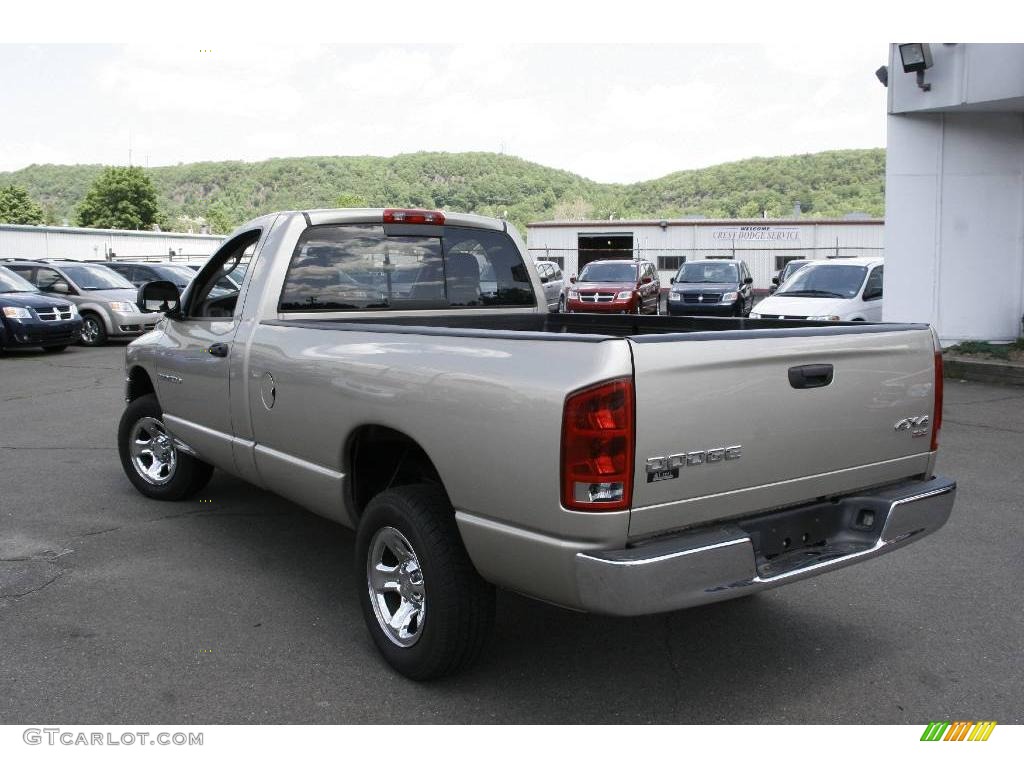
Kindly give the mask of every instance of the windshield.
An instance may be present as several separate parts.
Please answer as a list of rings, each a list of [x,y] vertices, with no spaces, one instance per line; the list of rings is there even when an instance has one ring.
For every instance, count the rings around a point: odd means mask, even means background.
[[[866,266],[842,264],[811,264],[799,270],[781,286],[775,295],[782,296],[828,297],[849,299],[857,295],[863,282],[867,270]]]
[[[712,262],[691,262],[683,265],[677,274],[676,283],[737,283],[736,264],[729,262],[716,263]]]
[[[780,284],[783,283],[791,277],[798,270],[802,267],[807,265],[808,261],[801,261],[791,261],[786,264],[780,276]]]
[[[619,283],[636,283],[636,267],[632,262],[610,263],[605,263],[592,263],[585,266],[578,278],[580,282]]]
[[[27,292],[38,292],[37,288],[20,276],[5,267],[0,267],[0,293]]]
[[[186,287],[195,276],[195,272],[188,268],[182,265],[161,265],[152,267],[157,274],[163,279],[173,282],[177,287],[182,288]]]
[[[60,268],[77,287],[84,290],[123,289],[121,288],[133,289],[134,287],[129,281],[111,269],[100,265],[78,264],[61,264]]]

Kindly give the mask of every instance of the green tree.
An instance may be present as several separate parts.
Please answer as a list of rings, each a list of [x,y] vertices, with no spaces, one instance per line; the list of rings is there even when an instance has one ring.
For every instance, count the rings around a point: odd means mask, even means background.
[[[94,182],[78,208],[78,224],[87,227],[123,229],[148,229],[158,222],[159,216],[156,191],[151,180],[144,170],[138,167],[110,167],[105,169]]]
[[[361,196],[349,192],[345,192],[338,196],[335,202],[335,206],[339,208],[358,208],[367,207],[367,201]]]
[[[27,190],[20,186],[10,185],[0,189],[0,223],[36,225],[43,223],[44,219],[44,212],[41,206],[32,199]]]
[[[226,205],[222,202],[218,200],[211,204],[207,210],[204,218],[211,232],[218,234],[226,234],[232,231],[235,227],[232,217]]]

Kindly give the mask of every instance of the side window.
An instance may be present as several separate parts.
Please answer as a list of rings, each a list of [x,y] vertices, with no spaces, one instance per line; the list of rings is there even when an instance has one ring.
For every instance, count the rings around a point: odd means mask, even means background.
[[[239,235],[223,245],[207,262],[190,285],[188,297],[186,301],[185,314],[187,318],[224,318],[234,316],[240,291],[234,285],[224,279],[227,274],[250,261],[261,234],[261,230],[254,230]]]
[[[148,267],[134,267],[134,274],[131,280],[133,283],[140,284],[153,281],[159,279],[157,275],[153,269]]]
[[[511,307],[536,304],[526,265],[511,239],[503,232],[452,226],[437,227],[437,234],[402,234],[398,227],[390,232],[375,224],[310,226],[300,237],[286,275],[279,304],[280,312],[321,311],[325,312],[400,309],[441,309],[469,307]]]
[[[881,299],[883,295],[883,274],[884,266],[878,266],[872,270],[866,282],[863,294],[864,300],[874,300]]]
[[[68,290],[68,281],[55,270],[50,268],[39,268],[37,271],[35,284],[41,291],[66,293]]]
[[[8,267],[9,269],[38,287],[38,285],[33,276],[33,268],[29,266],[19,265],[13,265]]]
[[[558,281],[563,279],[562,271],[559,267],[555,266],[552,269],[552,280]]]

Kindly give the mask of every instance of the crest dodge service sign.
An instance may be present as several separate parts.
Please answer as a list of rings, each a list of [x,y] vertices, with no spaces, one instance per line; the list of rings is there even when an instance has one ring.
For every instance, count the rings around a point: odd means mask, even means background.
[[[762,225],[727,227],[715,230],[712,238],[716,240],[739,241],[799,241],[799,227],[785,227]]]

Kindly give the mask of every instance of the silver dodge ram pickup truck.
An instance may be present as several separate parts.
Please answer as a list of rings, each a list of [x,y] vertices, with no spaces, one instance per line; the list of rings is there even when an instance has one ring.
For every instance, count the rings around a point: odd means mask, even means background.
[[[866,560],[918,540],[945,524],[954,502],[955,482],[933,476],[941,416],[942,370],[934,333],[925,325],[547,313],[541,282],[516,232],[502,220],[434,211],[361,209],[274,213],[254,220],[234,232],[181,296],[171,282],[150,282],[139,288],[138,306],[163,314],[155,330],[134,341],[126,351],[127,401],[117,436],[123,469],[137,490],[152,498],[177,501],[197,492],[217,467],[355,529],[355,567],[364,619],[381,654],[400,672],[418,680],[453,674],[478,657],[493,622],[495,585],[572,609],[625,616],[668,611],[738,597]],[[214,293],[218,279],[245,263],[245,278],[237,293]]]

